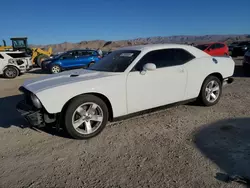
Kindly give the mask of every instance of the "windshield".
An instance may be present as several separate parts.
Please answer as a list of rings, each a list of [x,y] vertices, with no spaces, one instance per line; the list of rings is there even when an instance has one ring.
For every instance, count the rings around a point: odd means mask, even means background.
[[[16,40],[12,42],[14,43],[13,44],[14,48],[25,48],[26,46],[24,40]]]
[[[208,44],[204,44],[202,45],[197,45],[196,48],[197,48],[204,51],[205,50],[207,49],[209,45]]]
[[[109,55],[104,58],[103,58],[97,63],[88,68],[90,70],[102,71],[109,72],[124,72],[127,68],[132,62],[140,53],[140,51],[134,50],[119,50],[111,53]]]

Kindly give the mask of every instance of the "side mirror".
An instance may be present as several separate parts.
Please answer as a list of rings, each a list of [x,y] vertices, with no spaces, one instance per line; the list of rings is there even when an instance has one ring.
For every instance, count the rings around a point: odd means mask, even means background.
[[[147,71],[152,71],[156,70],[156,65],[152,63],[148,63],[143,66],[143,70],[141,72],[142,75],[145,75]]]
[[[143,68],[144,71],[152,71],[156,70],[156,65],[152,63],[148,63],[144,65]]]

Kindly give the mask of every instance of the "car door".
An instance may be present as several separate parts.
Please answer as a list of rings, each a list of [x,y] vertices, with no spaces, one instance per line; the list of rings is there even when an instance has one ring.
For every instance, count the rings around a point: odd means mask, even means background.
[[[93,52],[95,51],[89,50],[83,50],[79,52],[79,56],[78,56],[77,60],[79,64],[79,66],[83,67],[88,66],[90,62],[94,61],[94,57]]]
[[[70,51],[60,57],[61,66],[65,68],[69,68],[77,66],[76,58],[77,56],[77,51]]]
[[[127,78],[127,97],[128,113],[131,113],[160,106],[172,103],[183,100],[185,95],[187,78],[187,73],[184,65],[182,59],[181,61],[180,53],[187,52],[182,49],[165,49],[163,50],[158,50],[152,51],[143,56],[128,75]],[[152,71],[146,71],[145,75],[141,71],[146,63],[152,63],[156,65],[156,70]],[[190,53],[188,58],[194,58]]]

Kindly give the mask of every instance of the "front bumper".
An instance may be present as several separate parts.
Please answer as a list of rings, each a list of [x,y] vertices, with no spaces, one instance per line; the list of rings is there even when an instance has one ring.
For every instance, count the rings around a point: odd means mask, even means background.
[[[31,126],[39,127],[43,127],[45,124],[43,119],[43,115],[40,110],[37,110],[33,107],[27,104],[25,100],[23,100],[18,103],[16,107],[17,111],[21,113],[21,114],[28,122]]]

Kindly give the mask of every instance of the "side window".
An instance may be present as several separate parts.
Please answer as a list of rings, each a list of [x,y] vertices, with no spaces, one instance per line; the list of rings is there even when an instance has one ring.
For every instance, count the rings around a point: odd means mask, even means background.
[[[163,49],[165,50],[160,50],[152,51],[143,56],[141,60],[138,62],[133,70],[136,71],[141,71],[144,65],[148,63],[153,63],[155,64],[157,68],[162,68],[166,67],[173,66],[181,65],[195,58],[193,55],[186,51],[182,49]]]
[[[174,49],[175,58],[175,62],[177,66],[178,65],[184,64],[190,61],[196,57],[194,56],[185,50],[183,49]]]
[[[4,59],[4,58],[0,53],[0,59]]]
[[[216,44],[213,44],[208,48],[213,50],[216,49]]]
[[[73,58],[74,55],[75,57],[75,51],[70,51],[72,52],[69,52],[61,56],[61,59],[69,59]]]
[[[171,58],[172,58],[171,54],[172,50],[171,49],[167,49],[165,50],[158,50],[152,51],[143,56],[140,61],[136,64],[135,69],[135,70],[140,71],[141,71],[144,65],[148,63],[154,63],[158,69],[159,68],[160,68],[168,66],[171,64]]]
[[[86,51],[79,51],[79,56],[88,56],[93,54],[93,51],[89,51],[85,50]]]
[[[223,48],[225,47],[225,45],[220,43],[217,43],[216,45],[216,49]]]

